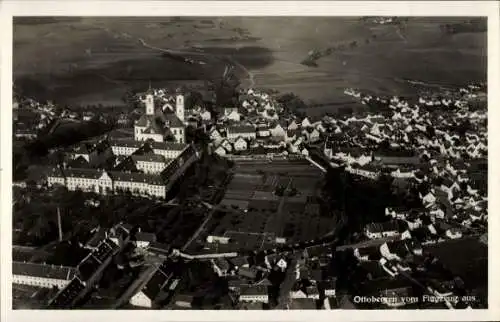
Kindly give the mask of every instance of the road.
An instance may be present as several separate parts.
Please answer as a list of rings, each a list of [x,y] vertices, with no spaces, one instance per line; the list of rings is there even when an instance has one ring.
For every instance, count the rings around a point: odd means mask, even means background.
[[[217,207],[213,207],[210,211],[206,218],[200,226],[193,235],[180,250],[185,251],[189,246],[200,234],[204,229],[205,225],[209,222],[213,215],[217,210]]]
[[[359,243],[346,245],[338,246],[335,251],[342,251],[348,249],[365,248],[375,246],[379,246],[387,242],[388,242],[401,239],[400,238],[400,236],[396,236],[392,237],[387,237],[383,238],[364,241]]]
[[[207,53],[205,52],[187,51],[181,50],[183,51],[168,49],[161,48],[154,46],[150,45],[141,38],[138,38],[139,42],[145,47],[153,50],[157,50],[171,55],[176,55],[183,56],[181,55],[199,56],[203,57],[207,56],[216,57],[223,57],[230,61],[233,65],[239,68],[244,71],[247,75],[248,80],[252,89],[255,85],[254,74],[248,70],[245,66],[234,60],[229,56],[224,56]],[[188,58],[182,57],[186,62],[192,63],[196,63],[202,65],[207,64],[202,61],[195,61]]]
[[[286,271],[286,275],[285,280],[281,283],[280,288],[280,294],[278,298],[278,305],[274,308],[278,310],[288,309],[289,305],[290,297],[290,292],[296,281],[295,269],[297,264],[297,260],[301,253],[294,253],[291,261]]]

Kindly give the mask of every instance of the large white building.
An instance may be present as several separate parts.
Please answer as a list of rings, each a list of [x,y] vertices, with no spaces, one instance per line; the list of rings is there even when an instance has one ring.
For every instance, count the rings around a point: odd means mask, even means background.
[[[165,168],[173,159],[166,159],[163,155],[157,154],[146,154],[144,155],[136,155],[130,156],[136,165],[137,169],[147,174],[158,174],[162,172]]]
[[[45,288],[51,288],[55,286],[59,288],[64,288],[76,274],[76,269],[72,267],[59,266],[36,263],[15,262],[15,260],[12,264],[13,283]]]
[[[120,140],[122,141],[115,140],[111,140],[110,143],[112,150],[112,151],[115,156],[124,155],[122,156],[127,156],[131,155],[144,145],[144,142],[140,141],[130,140]]]
[[[133,172],[104,171],[96,169],[54,169],[48,176],[48,185],[62,184],[70,191],[80,190],[88,192],[93,192],[103,194],[128,191],[135,195],[146,196],[153,196],[165,198],[166,193],[166,185],[161,176],[143,173]]]

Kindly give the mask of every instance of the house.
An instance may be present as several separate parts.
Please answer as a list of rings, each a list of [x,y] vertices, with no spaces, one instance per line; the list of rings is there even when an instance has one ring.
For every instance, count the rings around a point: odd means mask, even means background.
[[[296,140],[298,136],[297,135],[297,131],[295,130],[288,130],[285,134],[285,141],[288,142],[292,142]]]
[[[429,192],[424,196],[422,197],[422,201],[426,207],[428,207],[432,205],[436,202],[436,198],[433,192]]]
[[[61,289],[68,285],[73,278],[77,274],[77,270],[73,267],[59,266],[36,263],[13,261],[12,264],[12,283],[17,284],[26,285],[44,288],[51,288],[55,286]]]
[[[147,248],[151,243],[156,242],[156,236],[154,233],[150,233],[138,231],[135,235],[135,241],[136,247],[141,248]]]
[[[393,260],[398,260],[398,261],[410,254],[410,250],[406,241],[398,240],[399,241],[395,241],[387,242],[385,243],[380,246],[380,252],[382,256],[386,259],[390,261]]]
[[[409,230],[405,230],[401,235],[401,237],[400,235],[401,240],[408,239],[412,239],[412,236]]]
[[[298,129],[299,127],[299,126],[295,120],[294,120],[288,125],[287,130],[292,131],[294,131]]]
[[[320,296],[319,291],[317,286],[313,285],[306,286],[301,282],[297,282],[294,286],[290,292],[290,298],[295,299],[302,299],[306,298],[315,299],[319,299]]]
[[[269,299],[268,292],[268,287],[264,285],[248,285],[246,286],[242,286],[240,290],[239,301],[242,302],[257,302],[268,303]]]
[[[230,258],[228,259],[229,263],[236,269],[238,269],[242,267],[250,267],[247,257],[243,256],[238,256],[240,257],[236,257]]]
[[[451,239],[457,239],[462,238],[462,231],[461,233],[460,229],[453,227],[446,230],[446,237],[450,238]]]
[[[222,258],[216,258],[211,260],[212,266],[215,272],[218,276],[226,276],[230,270],[230,266],[226,259]]]
[[[234,147],[235,151],[243,151],[248,149],[248,144],[246,140],[244,138],[240,137],[234,142]]]
[[[214,127],[209,132],[209,136],[210,140],[214,142],[216,144],[218,144],[223,138],[220,132]]]
[[[257,275],[257,271],[255,268],[249,267],[239,267],[236,274],[247,279],[252,280],[252,281],[256,279]]]
[[[257,128],[257,136],[260,137],[269,137],[271,134],[270,130],[268,126],[262,126]]]
[[[172,301],[173,302],[175,306],[183,308],[191,308],[194,298],[194,296],[185,294],[177,294]]]
[[[146,281],[137,293],[129,300],[130,304],[140,307],[149,308],[154,308],[155,300],[160,294],[170,281],[173,275],[165,270],[165,266],[164,264],[160,266],[154,266],[154,265],[143,273],[142,278]]]
[[[212,116],[210,112],[211,111],[205,110],[200,113],[200,116],[203,121],[210,121],[212,117]]]
[[[276,123],[274,126],[269,129],[271,136],[277,138],[285,138],[286,134],[286,132],[284,128],[282,127],[280,123]]]
[[[225,116],[229,116],[230,114],[234,112],[238,112],[238,107],[225,107],[224,110],[224,114]]]
[[[254,126],[248,125],[241,125],[239,126],[232,126],[227,129],[227,138],[232,141],[236,140],[238,137],[242,137],[246,139],[256,139],[256,130]]]
[[[328,281],[324,283],[323,287],[324,287],[325,296],[328,297],[335,297],[336,295],[336,278],[333,278]]]
[[[222,157],[226,156],[227,152],[223,147],[224,146],[220,145],[214,150],[214,153]]]
[[[389,221],[387,222],[378,223],[374,223],[368,224],[365,228],[365,234],[368,238],[373,239],[385,237],[391,237],[399,235],[400,225],[398,221]]]
[[[286,261],[282,258],[277,261],[276,266],[277,267],[283,272],[285,271],[288,265]]]
[[[312,125],[312,124],[308,118],[306,117],[302,120],[301,125],[301,127],[304,128],[311,127]]]
[[[362,248],[357,248],[354,250],[354,254],[356,258],[361,261],[368,261],[379,260],[381,256],[380,251],[378,247],[364,247]]]
[[[310,132],[308,132],[308,140],[310,143],[314,143],[320,140],[320,132],[316,129],[314,129]]]
[[[230,113],[225,115],[228,119],[233,121],[238,122],[241,120],[241,116],[237,109],[230,112]]]

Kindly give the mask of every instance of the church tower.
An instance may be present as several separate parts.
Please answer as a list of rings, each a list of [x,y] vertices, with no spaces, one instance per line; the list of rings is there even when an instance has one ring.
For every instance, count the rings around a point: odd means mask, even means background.
[[[146,114],[149,115],[154,115],[154,99],[153,95],[151,91],[147,91],[149,92],[146,95],[146,99],[145,103],[146,107]]]
[[[184,96],[182,93],[178,92],[176,96],[176,106],[175,113],[176,115],[183,124],[184,124],[185,120],[184,121],[185,115]]]

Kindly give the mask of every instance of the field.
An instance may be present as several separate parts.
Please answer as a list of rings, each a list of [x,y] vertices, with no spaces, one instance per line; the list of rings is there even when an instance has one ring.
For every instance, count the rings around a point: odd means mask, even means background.
[[[237,162],[232,169],[232,178],[226,187],[225,193],[219,206],[207,224],[205,232],[197,240],[197,244],[192,244],[192,249],[198,249],[205,244],[205,238],[210,235],[229,237],[234,242],[227,246],[218,246],[217,251],[251,250],[271,248],[276,246],[276,237],[285,237],[288,242],[295,242],[308,241],[325,235],[334,229],[334,218],[322,214],[320,204],[316,197],[321,189],[322,179],[322,173],[306,161],[275,161],[271,163],[251,162]],[[283,193],[277,193],[281,188]]]
[[[326,105],[307,111],[311,113],[321,113],[352,102],[343,93],[344,88],[351,87],[384,94],[410,95],[422,88],[462,85],[471,81],[486,81],[486,32],[447,34],[440,29],[441,24],[459,22],[466,18],[410,18],[403,26],[387,25],[376,25],[355,17],[282,17],[170,18],[109,18],[83,17],[79,18],[16,18],[14,25],[14,75],[16,90],[41,99],[50,99],[71,104],[116,104],[128,88],[145,88],[150,80],[154,86],[165,86],[184,82],[188,83],[219,79],[228,63],[236,67],[234,72],[244,86],[271,88],[284,92],[294,92],[308,102]],[[334,53],[319,60],[317,69],[299,64],[311,50],[323,50],[337,48]],[[206,64],[187,64],[161,54],[164,48],[175,50]],[[354,42],[357,46],[345,46]]]

